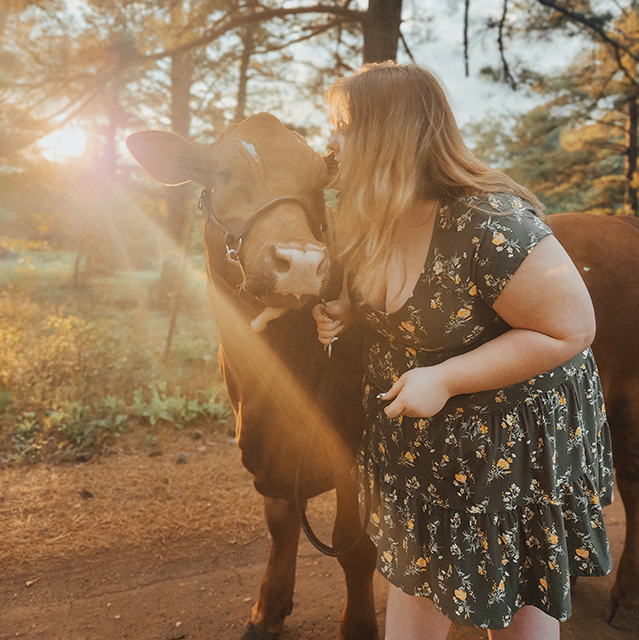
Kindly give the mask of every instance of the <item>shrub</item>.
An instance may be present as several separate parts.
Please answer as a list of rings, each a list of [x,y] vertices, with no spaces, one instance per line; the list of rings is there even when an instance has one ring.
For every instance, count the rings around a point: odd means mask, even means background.
[[[176,387],[172,395],[168,395],[166,391],[167,384],[163,382],[149,384],[151,395],[149,400],[145,401],[142,389],[137,389],[134,394],[134,400],[131,409],[131,414],[148,420],[151,425],[155,425],[158,421],[163,420],[170,422],[180,427],[186,423],[202,418],[208,418],[220,422],[225,422],[229,412],[226,404],[218,399],[218,392],[214,389],[199,391],[197,395],[204,396],[204,401],[200,402],[200,398],[190,399],[182,395],[181,386]]]
[[[230,411],[225,397],[210,379],[219,373],[210,354],[195,360],[192,353],[201,351],[203,340],[196,335],[189,347],[187,331],[181,331],[173,359],[163,362],[162,339],[152,333],[157,317],[144,313],[118,311],[110,315],[92,305],[88,313],[76,300],[60,306],[43,300],[34,301],[24,293],[5,291],[0,296],[0,453],[6,452],[12,460],[32,462],[61,453],[76,455],[99,452],[104,446],[141,423],[155,425],[162,420],[177,428],[193,422],[223,422]],[[204,380],[210,387],[203,391],[191,386]],[[197,360],[199,370],[193,369]]]

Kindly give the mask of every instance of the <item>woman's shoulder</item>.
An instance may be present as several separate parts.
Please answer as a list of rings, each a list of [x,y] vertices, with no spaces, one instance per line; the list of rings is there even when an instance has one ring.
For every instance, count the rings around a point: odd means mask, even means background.
[[[475,229],[494,225],[507,227],[511,225],[520,226],[520,225],[537,227],[541,230],[547,228],[541,217],[531,203],[513,194],[496,192],[487,194],[465,196],[451,202],[443,204],[440,208],[440,222],[441,226],[450,230],[462,231],[470,227]]]
[[[538,215],[531,203],[513,194],[500,192],[481,194],[462,197],[453,202],[451,208],[451,212],[455,213],[462,214],[468,211],[475,212],[479,215],[516,215],[529,214]]]

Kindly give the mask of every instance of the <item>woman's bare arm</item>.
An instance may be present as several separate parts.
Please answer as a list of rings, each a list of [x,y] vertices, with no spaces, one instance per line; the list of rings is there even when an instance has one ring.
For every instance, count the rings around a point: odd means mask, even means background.
[[[547,236],[541,240],[524,261],[494,303],[493,308],[513,329],[468,353],[454,357],[436,366],[415,369],[403,374],[384,397],[394,401],[385,409],[389,418],[401,414],[413,417],[429,417],[437,413],[451,396],[494,389],[518,383],[549,370],[565,362],[587,347],[593,341],[595,330],[594,310],[587,290],[575,266],[554,236]]]

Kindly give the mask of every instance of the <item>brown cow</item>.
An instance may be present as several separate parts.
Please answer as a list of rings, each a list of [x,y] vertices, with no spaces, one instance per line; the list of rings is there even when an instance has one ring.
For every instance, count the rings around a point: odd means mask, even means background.
[[[333,539],[357,540],[357,506],[348,476],[350,453],[361,433],[361,415],[351,413],[358,407],[360,371],[351,369],[360,345],[355,335],[341,338],[330,362],[319,349],[308,307],[298,308],[307,298],[296,299],[292,292],[304,279],[300,274],[290,288],[277,292],[277,273],[317,271],[325,279],[329,266],[317,258],[307,258],[297,267],[288,261],[308,241],[320,253],[323,246],[310,231],[321,217],[320,188],[324,174],[318,160],[301,139],[286,131],[276,119],[260,113],[228,131],[212,146],[199,152],[175,135],[155,132],[135,133],[128,142],[138,161],[158,180],[174,184],[191,179],[215,190],[213,206],[204,205],[205,212],[213,210],[223,225],[210,221],[205,226],[212,302],[222,340],[222,368],[238,420],[238,439],[246,467],[254,474],[256,487],[265,497],[266,516],[274,540],[260,595],[244,638],[273,638],[281,630],[286,612],[290,610],[299,530],[292,502],[295,470],[289,463],[306,447],[295,426],[309,423],[308,401],[315,407],[320,403],[346,443],[346,455],[333,439],[322,444],[333,462],[338,490],[338,516]],[[548,222],[579,268],[594,301],[599,329],[593,348],[600,368],[612,432],[618,488],[626,510],[627,526],[626,542],[607,616],[613,625],[633,630],[639,627],[639,347],[634,311],[639,310],[639,292],[635,276],[639,271],[639,221],[626,218],[607,218],[581,213],[549,215]],[[370,547],[360,539],[350,553],[340,559],[345,571],[348,596],[339,638],[376,638],[371,582],[373,562]],[[241,247],[246,256],[244,281],[240,268],[224,259],[226,226],[238,234],[252,215],[275,198],[292,195],[313,204],[304,241],[290,238],[289,229],[305,227],[299,204],[290,199],[280,201],[251,227]],[[331,487],[329,464],[314,448],[314,475],[307,475],[302,493],[306,498]],[[292,407],[282,406],[299,379],[312,397],[293,411],[305,416],[291,418]],[[272,350],[258,361],[250,352],[264,350],[247,324],[250,320]],[[329,299],[334,282],[319,286],[320,295]],[[350,416],[340,421],[334,411],[350,410]],[[333,404],[323,405],[334,391],[340,391]],[[274,270],[276,277],[265,283],[262,279]],[[258,248],[258,238],[272,243]],[[317,295],[316,288],[298,294]],[[324,425],[316,425],[317,431],[326,434]],[[233,258],[235,246],[229,246]]]
[[[639,628],[639,332],[637,321],[639,310],[639,219],[627,217],[606,217],[585,213],[564,213],[548,216],[547,221],[557,238],[565,248],[580,271],[592,298],[596,313],[597,333],[592,346],[600,373],[611,431],[616,479],[616,487],[624,505],[626,516],[626,538],[606,618],[615,627],[635,631]]]
[[[271,551],[260,593],[242,640],[272,640],[281,632],[286,614],[291,612],[300,526],[295,497],[302,501],[336,487],[337,505],[333,542],[346,577],[347,599],[338,636],[344,640],[374,640],[378,638],[372,589],[375,555],[371,541],[363,535],[359,523],[356,488],[349,475],[352,458],[364,424],[361,400],[362,333],[355,331],[344,337],[330,359],[319,342],[309,306],[321,298],[332,299],[337,295],[342,276],[331,265],[323,235],[325,164],[300,136],[288,130],[274,117],[263,112],[227,129],[212,145],[200,151],[173,133],[146,131],[131,135],[126,143],[136,159],[155,179],[171,185],[193,180],[205,187],[200,205],[203,209],[210,297],[220,339],[220,365],[237,420],[237,436],[244,466],[253,474],[256,489],[264,496],[265,515],[272,538]]]

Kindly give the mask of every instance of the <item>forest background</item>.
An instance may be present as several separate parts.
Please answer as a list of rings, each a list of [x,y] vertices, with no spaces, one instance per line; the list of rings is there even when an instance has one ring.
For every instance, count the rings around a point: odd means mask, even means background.
[[[152,450],[167,433],[187,427],[224,430],[229,413],[217,365],[217,338],[207,304],[204,253],[194,184],[168,188],[153,182],[134,164],[123,145],[127,134],[147,128],[173,130],[198,145],[210,144],[225,127],[259,111],[271,111],[322,154],[330,131],[322,94],[332,80],[355,70],[361,63],[389,59],[420,64],[435,72],[448,90],[470,149],[491,165],[503,169],[542,198],[548,212],[584,210],[601,215],[637,215],[639,3],[622,0],[368,0],[287,1],[261,0],[4,0],[0,6],[0,465],[47,460],[81,460],[111,449],[123,435]]]

